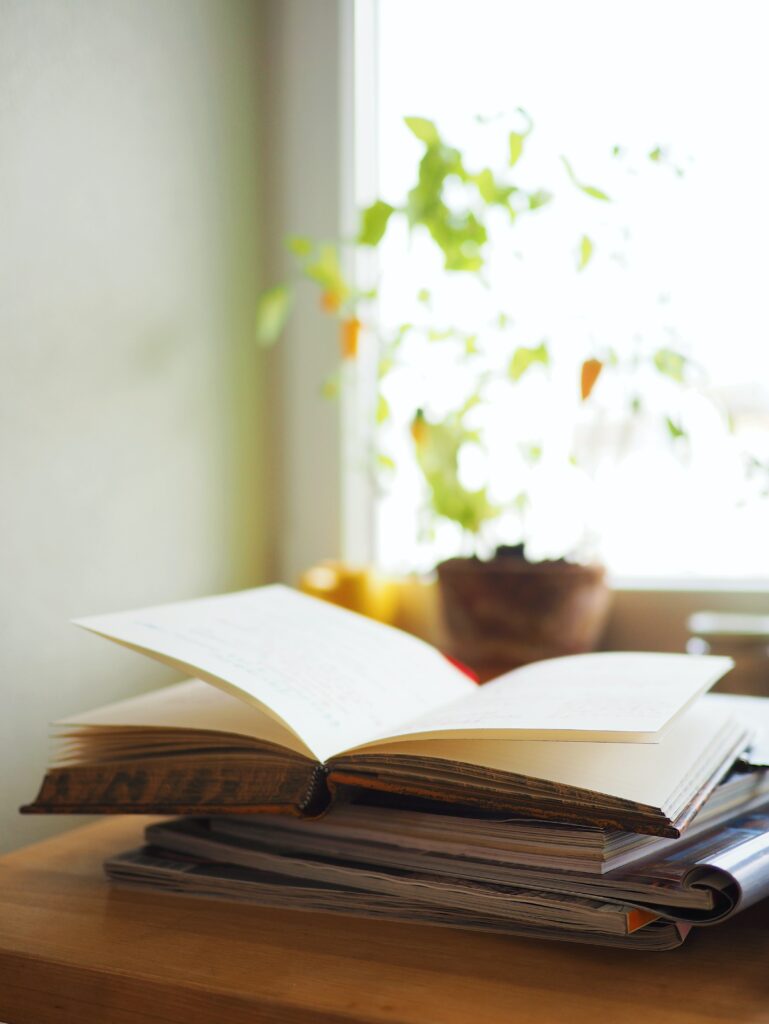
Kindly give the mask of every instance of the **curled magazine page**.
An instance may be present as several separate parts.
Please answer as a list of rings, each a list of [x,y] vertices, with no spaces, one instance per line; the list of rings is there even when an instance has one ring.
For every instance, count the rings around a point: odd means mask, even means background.
[[[692,842],[676,842],[668,854],[632,868],[611,872],[606,877],[615,882],[647,886],[658,892],[658,899],[651,895],[643,899],[643,904],[659,906],[666,915],[703,924],[721,921],[769,895],[769,805],[761,810],[744,815]],[[678,906],[666,907],[666,900],[674,890],[691,890],[711,893],[711,908],[688,911]]]
[[[701,859],[696,869],[688,874],[684,883],[689,886],[707,883],[707,874],[711,871],[719,872],[726,892],[733,887],[734,905],[729,913],[744,909],[769,895],[769,807],[760,812],[753,813],[737,820],[729,826],[713,835],[709,849],[699,850]]]

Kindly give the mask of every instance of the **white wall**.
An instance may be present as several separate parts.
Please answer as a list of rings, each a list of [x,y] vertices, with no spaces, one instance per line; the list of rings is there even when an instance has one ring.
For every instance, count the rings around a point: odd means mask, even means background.
[[[266,558],[261,518],[260,376],[251,338],[258,274],[259,116],[262,65],[261,4],[253,0],[1,0],[0,16],[0,850],[74,823],[72,819],[19,818],[15,808],[33,797],[47,759],[47,721],[176,678],[142,658],[79,632],[67,622],[73,616],[234,589],[259,581]]]
[[[266,277],[271,284],[286,279],[294,267],[286,255],[284,239],[292,233],[330,241],[339,237],[344,182],[340,107],[343,78],[342,23],[343,0],[269,0],[266,28],[269,41],[269,85],[265,119],[269,158],[265,188]],[[301,571],[320,559],[340,556],[342,548],[340,405],[321,396],[322,383],[339,368],[338,326],[332,318],[319,315],[317,289],[305,283],[299,285],[297,300],[285,336],[270,355],[269,363],[275,384],[269,394],[270,422],[274,425],[273,494],[270,511],[275,547],[271,564],[277,576],[294,584]]]

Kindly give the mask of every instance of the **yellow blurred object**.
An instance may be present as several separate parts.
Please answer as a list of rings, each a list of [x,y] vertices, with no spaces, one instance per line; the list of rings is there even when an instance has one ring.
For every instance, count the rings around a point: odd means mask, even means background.
[[[342,359],[347,360],[354,360],[357,356],[361,323],[357,318],[353,317],[342,322],[341,331],[340,342]]]
[[[392,581],[397,593],[395,614],[391,624],[415,635],[438,647],[443,647],[444,632],[443,630],[437,580],[411,575]]]
[[[392,621],[397,597],[396,592],[390,581],[378,577],[369,568],[348,565],[339,561],[327,560],[309,569],[300,578],[299,587],[304,592],[386,623]]]
[[[322,291],[320,298],[320,304],[323,311],[329,313],[334,313],[340,308],[341,302],[341,296],[338,290],[328,290]]]
[[[398,578],[381,575],[369,567],[352,566],[339,561],[328,560],[308,569],[299,579],[299,589],[303,592],[405,630],[435,644],[439,638],[439,619],[436,584],[416,576]]]

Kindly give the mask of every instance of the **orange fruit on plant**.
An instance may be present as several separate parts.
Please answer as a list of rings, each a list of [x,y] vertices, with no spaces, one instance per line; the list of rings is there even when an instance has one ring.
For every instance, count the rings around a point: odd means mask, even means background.
[[[337,312],[341,304],[341,296],[339,292],[335,290],[326,290],[321,293],[320,300],[320,305],[324,312],[331,313]]]
[[[341,335],[340,339],[341,349],[341,355],[344,360],[351,360],[357,358],[361,323],[357,318],[353,317],[343,321],[341,325]]]
[[[599,359],[591,358],[584,362],[581,369],[581,397],[584,402],[591,394],[604,365]]]

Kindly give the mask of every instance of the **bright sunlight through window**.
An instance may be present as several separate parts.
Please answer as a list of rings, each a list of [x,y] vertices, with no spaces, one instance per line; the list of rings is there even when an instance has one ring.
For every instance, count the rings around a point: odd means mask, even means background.
[[[765,11],[758,3],[647,2],[631,8],[610,2],[546,0],[533,4],[487,0],[387,0],[378,7],[378,193],[384,201],[401,208],[426,147],[404,118],[427,118],[475,176],[489,170],[488,189],[507,183],[518,189],[490,215],[487,259],[478,274],[446,274],[442,255],[423,228],[392,222],[380,249],[378,314],[386,373],[379,462],[387,468],[377,506],[377,561],[390,570],[426,568],[469,547],[460,524],[425,515],[425,480],[413,460],[415,408],[436,424],[463,403],[467,442],[458,454],[461,481],[500,511],[480,531],[480,552],[524,540],[531,557],[595,556],[620,577],[769,578],[769,343],[765,297],[769,219],[765,101],[769,91]],[[467,186],[457,179],[446,202],[469,203]]]

